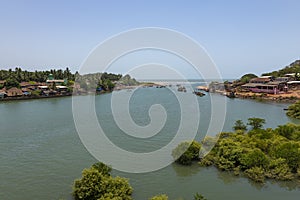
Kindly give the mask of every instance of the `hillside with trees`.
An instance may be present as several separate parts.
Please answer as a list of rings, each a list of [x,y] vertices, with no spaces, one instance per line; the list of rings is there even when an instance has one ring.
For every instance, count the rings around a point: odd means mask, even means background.
[[[287,66],[282,69],[275,71],[267,73],[263,73],[262,76],[266,76],[281,77],[285,75],[286,74],[293,73],[297,73],[298,75],[297,77],[299,80],[300,76],[300,60],[297,60],[295,61],[288,66]]]

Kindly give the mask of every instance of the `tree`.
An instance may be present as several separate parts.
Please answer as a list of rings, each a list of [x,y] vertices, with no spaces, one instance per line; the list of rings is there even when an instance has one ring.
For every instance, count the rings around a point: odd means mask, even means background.
[[[101,162],[99,162],[94,164],[93,163],[92,168],[96,169],[101,173],[104,175],[110,175],[110,173],[112,169],[111,167]]]
[[[254,74],[247,74],[243,75],[240,79],[240,81],[243,83],[247,83],[253,78],[255,78],[258,77]]]
[[[180,143],[172,152],[172,155],[176,162],[183,165],[191,165],[193,160],[199,160],[199,152],[201,148],[201,144],[196,141],[188,142],[186,142],[188,141]]]
[[[91,168],[83,170],[81,179],[74,180],[73,190],[73,194],[76,200],[87,200],[98,199],[103,200],[107,199],[124,200],[132,200],[131,194],[133,189],[129,184],[128,180],[124,178],[118,177],[112,177],[109,173],[111,170],[111,168],[102,163],[95,163]]]
[[[296,131],[296,126],[292,124],[285,124],[287,125],[283,125],[277,126],[279,127],[275,130],[279,133],[278,134],[283,136],[287,138],[288,139],[293,139],[294,134]]]
[[[9,89],[13,87],[15,87],[19,88],[20,86],[19,82],[13,77],[12,78],[8,78],[6,81],[6,88]]]
[[[288,107],[288,111],[285,113],[290,117],[294,117],[292,118],[300,119],[300,101],[297,101],[297,102],[293,104]]]
[[[251,168],[256,166],[259,167],[266,167],[268,163],[268,158],[266,156],[260,149],[256,148],[254,150],[250,150],[250,151],[242,155],[241,162],[242,165],[246,168]]]
[[[253,127],[251,128],[253,129],[260,129],[264,126],[262,125],[265,124],[265,119],[257,118],[253,117],[255,118],[250,118],[249,117],[248,122],[247,124]]]
[[[244,124],[242,120],[238,120],[235,122],[235,126],[234,124],[233,128],[236,132],[237,130],[246,131],[247,130],[247,126]]]
[[[299,143],[293,142],[287,142],[283,143],[278,145],[279,146],[274,147],[274,156],[277,158],[284,158],[286,161],[288,165],[294,173],[298,171],[297,170],[300,165],[300,147]]]

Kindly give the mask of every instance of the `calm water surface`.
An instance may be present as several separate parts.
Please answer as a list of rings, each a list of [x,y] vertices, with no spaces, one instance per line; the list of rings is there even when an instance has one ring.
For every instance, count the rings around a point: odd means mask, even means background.
[[[72,199],[71,193],[73,180],[81,176],[82,169],[89,167],[96,161],[87,151],[78,137],[73,120],[72,111],[72,97],[49,99],[9,102],[0,102],[0,109],[0,199],[8,200],[21,199]],[[113,174],[130,178],[130,182],[134,189],[133,197],[138,200],[147,199],[152,196],[161,193],[167,193],[171,199],[191,199],[196,192],[202,193],[205,197],[211,200],[232,199],[230,200],[247,199],[299,199],[300,191],[295,184],[290,182],[268,183],[264,185],[258,185],[244,178],[233,176],[229,173],[219,171],[214,168],[201,168],[196,164],[191,167],[185,167],[174,164],[153,173],[135,174],[124,173],[114,170]],[[147,140],[135,139],[124,134],[115,124],[111,115],[110,104],[111,94],[96,96],[96,108],[99,121],[107,135],[115,144],[125,149],[136,152],[149,152],[166,145],[174,135],[177,129],[180,119],[179,104],[174,95],[167,89],[145,88],[136,90],[130,102],[130,110],[133,120],[140,125],[145,125],[149,123],[148,109],[151,105],[159,103],[165,107],[168,117],[166,124],[159,134]],[[238,118],[246,121],[250,117],[259,117],[267,119],[265,127],[275,127],[280,124],[292,121],[285,114],[283,110],[288,104],[265,103],[248,100],[232,99],[227,99],[227,115],[223,131],[230,131],[233,124]],[[208,95],[199,99],[199,106],[201,113],[199,132],[196,137],[198,139],[202,138],[209,122],[210,110],[210,99]],[[76,98],[92,98],[90,95]],[[220,95],[215,98],[225,98]],[[294,119],[293,123],[300,123]]]

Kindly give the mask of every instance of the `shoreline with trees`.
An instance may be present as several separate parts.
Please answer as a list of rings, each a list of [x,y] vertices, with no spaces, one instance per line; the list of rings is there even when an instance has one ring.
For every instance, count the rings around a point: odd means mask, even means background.
[[[62,97],[75,95],[94,94],[99,94],[111,92],[115,89],[120,90],[138,86],[140,83],[128,75],[115,74],[109,73],[98,73],[81,75],[77,72],[72,74],[68,68],[64,70],[60,69],[56,70],[30,72],[25,70],[24,72],[21,68],[15,68],[15,70],[10,69],[8,70],[0,70],[0,101],[23,100]]]

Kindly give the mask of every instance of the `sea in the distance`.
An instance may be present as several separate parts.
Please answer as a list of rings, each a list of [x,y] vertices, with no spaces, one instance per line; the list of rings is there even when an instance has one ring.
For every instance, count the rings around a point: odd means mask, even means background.
[[[75,128],[72,112],[72,97],[46,99],[0,102],[0,200],[37,199],[53,200],[58,199],[72,199],[72,186],[74,179],[79,178],[83,169],[89,167],[97,161],[89,154],[81,142]],[[151,173],[133,174],[113,170],[113,175],[123,176],[130,179],[130,183],[134,189],[133,198],[139,200],[145,200],[155,195],[163,193],[167,194],[170,199],[184,199],[191,200],[196,192],[200,193],[210,200],[222,200],[226,199],[235,200],[263,200],[267,199],[278,200],[294,200],[299,199],[300,193],[299,185],[291,182],[273,182],[269,181],[264,185],[260,185],[242,177],[236,177],[229,173],[219,171],[213,167],[203,168],[195,164],[189,167],[180,166],[176,164],[172,164],[162,169]],[[141,126],[149,123],[148,108],[154,104],[161,104],[166,110],[168,117],[166,124],[159,134],[144,141],[128,138],[116,125],[111,115],[110,102],[111,93],[95,96],[95,104],[99,121],[108,137],[117,145],[130,151],[139,152],[152,151],[165,145],[173,137],[172,133],[177,130],[180,119],[179,105],[173,93],[167,88],[140,88],[135,92],[130,101],[130,113],[134,121]],[[227,113],[223,131],[231,131],[235,120],[242,119],[245,123],[249,117],[258,117],[266,119],[265,127],[272,127],[289,122],[299,123],[299,121],[288,118],[283,110],[289,104],[227,98]],[[198,97],[201,115],[198,139],[202,133],[206,131],[210,115],[210,96]],[[215,94],[210,94],[219,99],[227,97]],[[93,98],[93,96],[78,96],[77,98]]]

